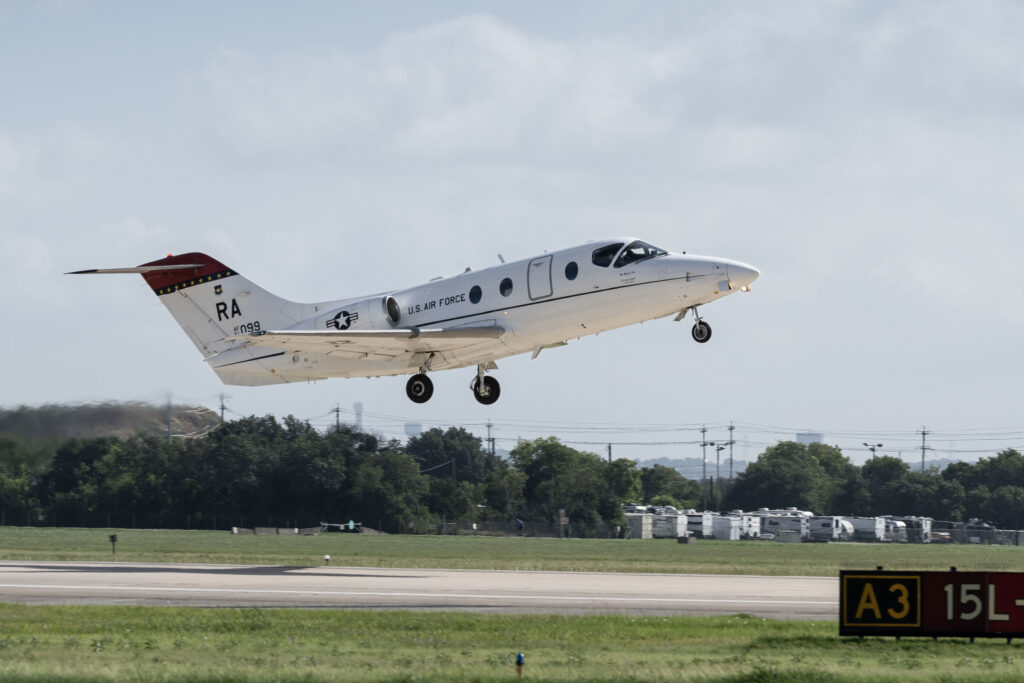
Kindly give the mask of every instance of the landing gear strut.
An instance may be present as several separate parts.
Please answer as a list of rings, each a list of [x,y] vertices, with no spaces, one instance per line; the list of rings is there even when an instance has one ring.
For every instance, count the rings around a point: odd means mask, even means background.
[[[479,365],[476,377],[471,385],[474,396],[478,402],[484,405],[490,405],[494,403],[498,400],[500,393],[500,384],[495,378],[485,375],[485,369],[483,365]]]
[[[411,377],[408,381],[406,387],[407,397],[415,403],[425,403],[430,399],[433,393],[433,383],[426,374],[421,373]]]

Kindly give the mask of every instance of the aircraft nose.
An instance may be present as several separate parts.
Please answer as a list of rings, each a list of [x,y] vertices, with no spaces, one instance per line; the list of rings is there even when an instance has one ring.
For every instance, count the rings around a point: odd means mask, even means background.
[[[735,287],[746,288],[759,277],[760,272],[756,267],[740,262],[730,262],[728,266],[728,273],[731,284]]]

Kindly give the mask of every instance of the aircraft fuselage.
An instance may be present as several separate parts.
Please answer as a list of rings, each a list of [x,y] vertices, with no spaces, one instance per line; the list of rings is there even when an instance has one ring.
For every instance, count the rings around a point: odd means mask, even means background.
[[[350,377],[416,374],[406,389],[413,401],[426,401],[432,392],[427,372],[477,365],[477,399],[486,404],[497,398],[498,382],[484,375],[503,357],[539,351],[577,338],[673,314],[694,313],[693,339],[702,343],[710,338],[710,327],[696,314],[697,307],[746,288],[760,275],[757,269],[741,262],[713,257],[670,253],[630,237],[595,242],[434,280],[412,287],[374,295],[304,305],[278,298],[205,254],[187,254],[129,268],[81,272],[138,272],[143,276],[225,383],[251,385]]]

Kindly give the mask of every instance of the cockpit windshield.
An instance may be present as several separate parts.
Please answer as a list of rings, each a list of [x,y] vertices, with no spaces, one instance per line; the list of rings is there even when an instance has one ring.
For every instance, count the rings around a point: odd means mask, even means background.
[[[638,240],[631,243],[626,247],[614,262],[614,267],[618,268],[626,265],[662,255],[667,255],[666,251],[646,243]]]
[[[607,267],[611,264],[619,250],[623,247],[623,243],[616,243],[595,249],[592,255],[593,264],[600,267]]]

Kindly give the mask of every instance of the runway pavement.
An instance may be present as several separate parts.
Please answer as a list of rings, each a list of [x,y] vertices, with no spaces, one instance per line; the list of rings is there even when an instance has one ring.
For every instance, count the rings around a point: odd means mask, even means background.
[[[836,619],[838,614],[838,579],[829,577],[791,577],[450,570],[347,567],[309,567],[6,561],[0,563],[0,601],[39,604],[126,604],[219,607],[272,607],[450,610],[527,613],[672,615],[749,614],[778,619]]]

